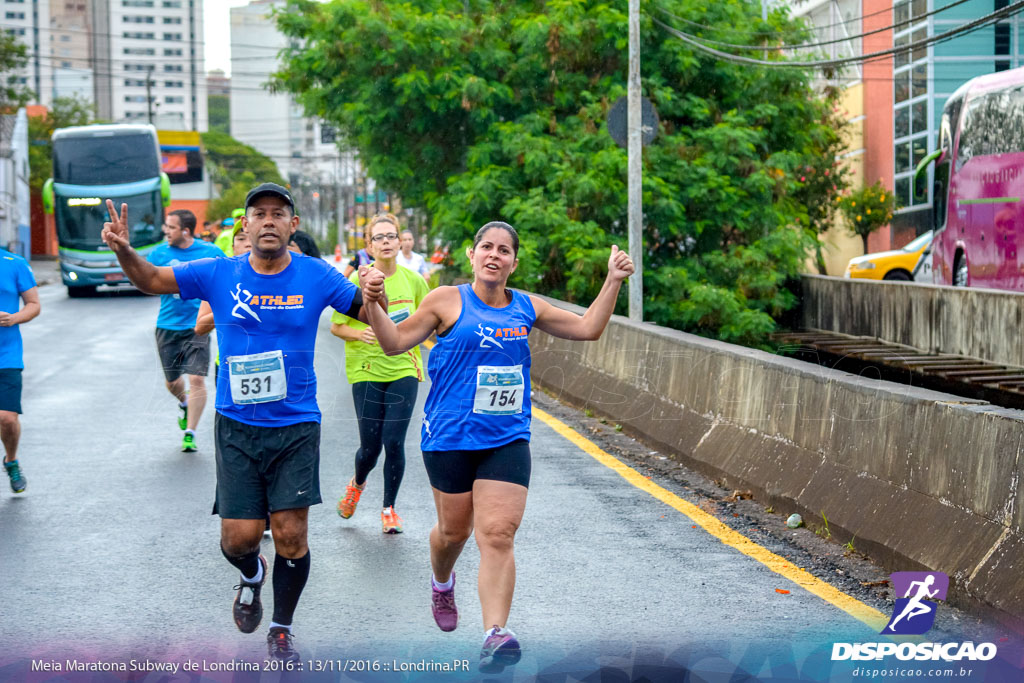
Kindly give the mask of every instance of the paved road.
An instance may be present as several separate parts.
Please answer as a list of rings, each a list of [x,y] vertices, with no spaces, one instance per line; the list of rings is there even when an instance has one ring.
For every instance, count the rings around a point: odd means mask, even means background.
[[[30,485],[25,495],[0,494],[0,534],[4,595],[0,597],[5,649],[0,679],[20,677],[31,658],[174,661],[261,661],[266,631],[246,636],[235,629],[229,615],[236,575],[218,551],[218,519],[209,515],[214,485],[212,409],[199,425],[199,453],[182,454],[173,401],[163,387],[152,335],[158,299],[136,295],[69,300],[60,286],[41,287],[43,315],[23,328],[26,350],[22,459]],[[606,665],[634,679],[643,667],[653,678],[678,676],[683,665],[712,674],[732,671],[741,660],[755,672],[797,660],[827,673],[827,650],[835,640],[878,640],[864,624],[692,526],[690,520],[632,485],[543,424],[534,421],[534,480],[517,546],[518,586],[510,622],[526,648],[515,676],[545,673],[560,681]],[[304,656],[325,662],[356,657],[378,663],[470,660],[472,679],[483,627],[475,587],[477,552],[471,540],[457,568],[461,626],[451,634],[440,633],[430,617],[427,533],[433,522],[432,498],[418,451],[419,428],[409,429],[407,472],[397,506],[406,523],[406,534],[386,537],[380,530],[378,508],[382,487],[379,467],[371,476],[359,510],[351,520],[339,519],[333,507],[351,473],[357,436],[350,390],[343,374],[343,344],[330,335],[327,315],[321,319],[316,366],[323,417],[321,477],[325,503],[310,511],[312,573],[295,618],[296,641]]]

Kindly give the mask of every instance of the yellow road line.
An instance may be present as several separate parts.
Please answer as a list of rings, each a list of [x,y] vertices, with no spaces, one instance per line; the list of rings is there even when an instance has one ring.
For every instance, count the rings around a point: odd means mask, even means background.
[[[653,482],[602,449],[553,416],[534,405],[532,411],[534,416],[602,464],[616,472],[631,484],[683,514],[721,542],[756,560],[778,574],[852,616],[879,633],[889,620],[884,614],[821,580],[782,557],[757,544],[704,511]]]

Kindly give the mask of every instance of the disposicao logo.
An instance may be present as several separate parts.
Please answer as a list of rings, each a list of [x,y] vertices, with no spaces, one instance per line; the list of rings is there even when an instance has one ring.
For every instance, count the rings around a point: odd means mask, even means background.
[[[897,572],[890,575],[896,597],[892,616],[882,631],[882,635],[922,635],[933,627],[938,605],[934,600],[945,600],[949,584],[949,577],[941,572]],[[937,661],[986,661],[995,657],[997,649],[994,643],[952,642],[945,643],[927,642],[871,642],[867,643],[833,643],[832,661],[845,660],[881,660],[889,656],[895,656],[898,660]]]
[[[897,634],[902,635],[923,635],[933,626],[938,605],[933,599],[946,600],[949,582],[948,576],[941,572],[897,572],[890,575],[893,585],[895,595],[902,596],[896,599],[892,617],[881,633],[885,635]]]

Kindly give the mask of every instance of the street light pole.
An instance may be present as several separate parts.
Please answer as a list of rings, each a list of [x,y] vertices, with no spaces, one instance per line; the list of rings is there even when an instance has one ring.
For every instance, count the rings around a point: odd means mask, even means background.
[[[643,271],[642,206],[642,117],[641,102],[639,0],[629,0],[629,42],[627,139],[628,143],[628,220],[629,252],[636,271],[629,277],[629,319],[636,321],[643,321],[643,290],[642,275]]]

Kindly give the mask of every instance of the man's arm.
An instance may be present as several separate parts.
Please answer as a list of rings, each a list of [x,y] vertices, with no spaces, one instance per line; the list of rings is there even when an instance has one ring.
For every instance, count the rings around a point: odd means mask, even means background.
[[[23,304],[19,312],[11,313],[0,311],[0,327],[9,327],[25,323],[39,315],[41,309],[38,294],[38,288],[34,286],[20,294]]]
[[[101,236],[104,241],[116,255],[120,265],[125,274],[137,288],[144,292],[152,294],[172,294],[180,292],[172,268],[155,266],[144,259],[131,247],[127,221],[127,204],[122,202],[120,216],[116,212],[113,202],[107,198],[106,203],[111,221],[105,223]]]

